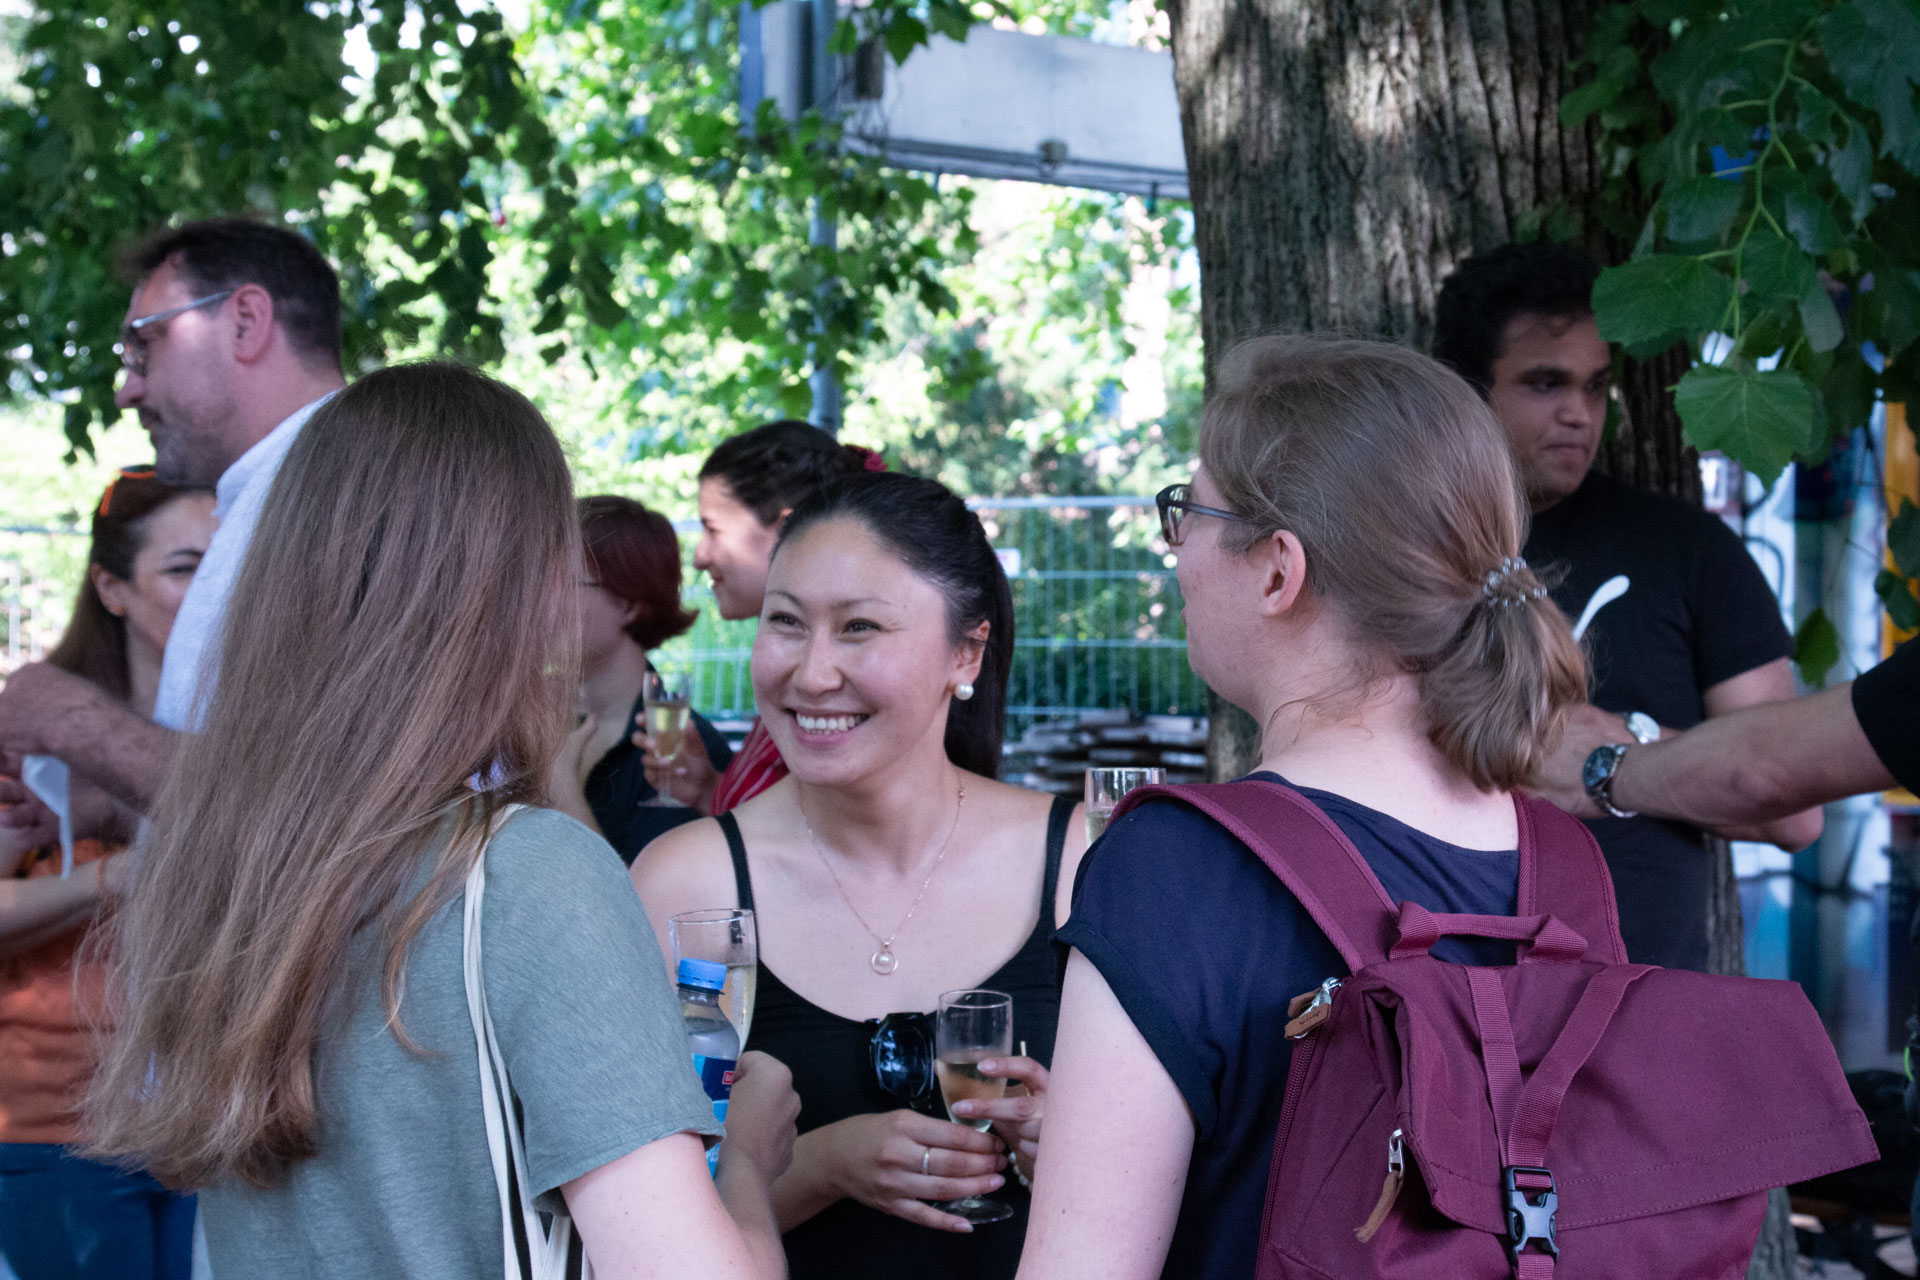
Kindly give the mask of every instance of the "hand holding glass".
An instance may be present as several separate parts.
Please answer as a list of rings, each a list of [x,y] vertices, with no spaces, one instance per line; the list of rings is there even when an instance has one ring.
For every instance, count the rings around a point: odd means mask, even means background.
[[[1004,993],[982,989],[952,991],[941,995],[935,1023],[936,1074],[951,1120],[983,1132],[991,1127],[992,1120],[953,1117],[952,1104],[967,1100],[989,1101],[1005,1096],[1007,1079],[981,1075],[979,1061],[1011,1056],[1013,1044],[1012,997]],[[933,1205],[937,1209],[978,1224],[1002,1221],[1013,1214],[1012,1208],[1002,1201],[976,1196]]]
[[[753,1015],[757,986],[757,937],[754,911],[742,908],[724,908],[688,912],[672,916],[669,921],[669,943],[674,970],[682,959],[693,958],[726,965],[727,976],[718,1001],[721,1009],[732,1022],[744,1048],[747,1042]]]

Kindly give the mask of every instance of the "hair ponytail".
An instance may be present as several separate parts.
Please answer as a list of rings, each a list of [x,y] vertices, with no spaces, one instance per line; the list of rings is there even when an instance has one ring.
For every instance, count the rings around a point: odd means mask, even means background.
[[[1482,600],[1469,606],[1461,632],[1435,662],[1420,673],[1420,692],[1432,742],[1482,787],[1512,790],[1534,778],[1544,761],[1547,745],[1557,739],[1567,707],[1587,697],[1587,666],[1558,607],[1545,598],[1545,588],[1523,560],[1502,575],[1507,591],[1484,587]]]
[[[1317,598],[1339,610],[1359,651],[1363,679],[1398,672],[1416,677],[1429,739],[1482,790],[1510,790],[1528,782],[1559,733],[1566,710],[1586,697],[1586,666],[1563,614],[1546,599],[1537,574],[1516,559],[1525,536],[1527,507],[1505,434],[1478,395],[1457,375],[1419,353],[1385,344],[1313,336],[1273,336],[1251,340],[1229,353],[1201,424],[1202,462],[1228,505],[1251,522],[1228,526],[1229,545],[1243,549],[1281,529],[1293,530],[1306,550],[1308,585]]]

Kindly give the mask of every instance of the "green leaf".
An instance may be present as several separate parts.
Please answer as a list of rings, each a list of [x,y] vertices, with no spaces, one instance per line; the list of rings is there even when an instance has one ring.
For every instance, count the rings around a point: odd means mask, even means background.
[[[1688,371],[1675,387],[1675,402],[1688,440],[1701,450],[1720,449],[1759,477],[1770,488],[1786,465],[1810,439],[1815,413],[1812,388],[1799,375],[1781,371],[1762,372],[1702,365]]]
[[[1866,129],[1850,117],[1842,116],[1848,130],[1844,145],[1826,148],[1824,158],[1826,166],[1837,188],[1850,205],[1855,222],[1863,222],[1873,207],[1872,176],[1873,151]]]
[[[1697,257],[1655,254],[1602,271],[1594,287],[1593,306],[1602,338],[1636,348],[1667,345],[1676,340],[1713,330],[1721,323],[1733,295],[1733,280]]]
[[[1911,171],[1920,173],[1920,123],[1914,108],[1913,84],[1920,83],[1920,6],[1909,0],[1849,0],[1830,11],[1819,23],[1820,41],[1830,68],[1856,102],[1871,106],[1882,118],[1882,154],[1891,155]]]
[[[1841,644],[1838,630],[1822,609],[1816,608],[1801,622],[1794,635],[1794,663],[1799,667],[1802,680],[1810,686],[1823,687],[1828,676],[1841,659]]]
[[[1684,243],[1717,241],[1731,225],[1744,200],[1745,186],[1741,181],[1710,177],[1696,177],[1671,189],[1661,198],[1666,210],[1665,234],[1669,240]]]
[[[1830,352],[1838,347],[1844,336],[1844,329],[1839,313],[1826,289],[1817,280],[1797,303],[1809,345],[1814,352]]]
[[[1876,575],[1874,587],[1886,610],[1889,620],[1897,630],[1908,632],[1920,630],[1920,600],[1916,600],[1910,581],[1893,571],[1883,568]]]
[[[888,22],[883,34],[886,47],[896,63],[903,64],[916,47],[928,42],[928,30],[925,24],[918,19],[906,13],[896,13]]]
[[[1794,102],[1794,130],[1810,143],[1818,144],[1832,139],[1836,119],[1844,118],[1837,110],[1831,99],[1810,84],[1802,82],[1795,87]]]
[[[1896,566],[1906,577],[1920,579],[1920,507],[1903,498],[1899,511],[1889,522],[1887,546]]]
[[[1611,75],[1603,75],[1596,79],[1577,87],[1563,97],[1559,111],[1562,125],[1569,128],[1579,127],[1591,114],[1608,106],[1619,97],[1625,86],[1621,80]]]
[[[1741,255],[1741,275],[1755,298],[1782,298],[1797,302],[1819,283],[1814,262],[1791,241],[1771,234],[1756,232]]]
[[[1843,237],[1839,226],[1814,184],[1797,171],[1774,176],[1774,183],[1783,191],[1787,232],[1810,254],[1821,255],[1828,253],[1840,243]]]
[[[1820,385],[1829,423],[1838,434],[1844,434],[1868,422],[1875,404],[1875,376],[1858,351],[1841,351],[1833,369]]]
[[[934,31],[957,42],[964,42],[974,24],[974,20],[967,5],[946,0],[936,0],[928,8],[928,20]]]

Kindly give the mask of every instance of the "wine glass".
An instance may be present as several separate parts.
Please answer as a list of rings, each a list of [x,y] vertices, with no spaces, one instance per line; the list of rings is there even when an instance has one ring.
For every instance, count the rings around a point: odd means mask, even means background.
[[[682,959],[693,958],[726,965],[727,974],[719,999],[720,1007],[733,1023],[744,1049],[748,1039],[757,991],[757,935],[754,911],[743,908],[723,908],[687,912],[672,916],[669,921],[669,945],[675,970]]]
[[[1089,846],[1104,833],[1112,813],[1126,793],[1138,787],[1163,782],[1164,770],[1158,767],[1126,767],[1122,768],[1091,768],[1087,770],[1085,782],[1085,819]]]
[[[951,1120],[983,1132],[991,1127],[991,1119],[954,1117],[951,1106],[962,1100],[990,1101],[1005,1096],[1007,1078],[983,1076],[977,1064],[983,1059],[1011,1057],[1013,1042],[1012,997],[1006,993],[983,989],[949,991],[940,996],[935,1025],[936,1075]],[[936,1204],[932,1207],[979,1225],[1011,1218],[1014,1209],[1002,1201],[976,1196]]]
[[[643,677],[642,696],[645,727],[653,757],[661,763],[669,763],[679,756],[691,723],[690,688],[686,676],[671,677],[650,668]],[[656,807],[682,807],[679,802],[661,793],[644,804]]]

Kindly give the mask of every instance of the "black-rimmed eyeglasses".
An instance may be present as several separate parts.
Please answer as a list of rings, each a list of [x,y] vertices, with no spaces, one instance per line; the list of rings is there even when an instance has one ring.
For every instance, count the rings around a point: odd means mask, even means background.
[[[149,327],[179,314],[222,301],[237,291],[228,289],[201,297],[175,307],[130,320],[123,326],[118,345],[120,358],[124,368],[136,376],[145,377],[148,353],[145,331]]]
[[[1176,548],[1183,544],[1187,519],[1193,515],[1203,515],[1243,524],[1256,524],[1253,520],[1239,513],[1195,503],[1191,500],[1192,488],[1189,484],[1171,484],[1160,490],[1155,499],[1164,539],[1170,548]]]

